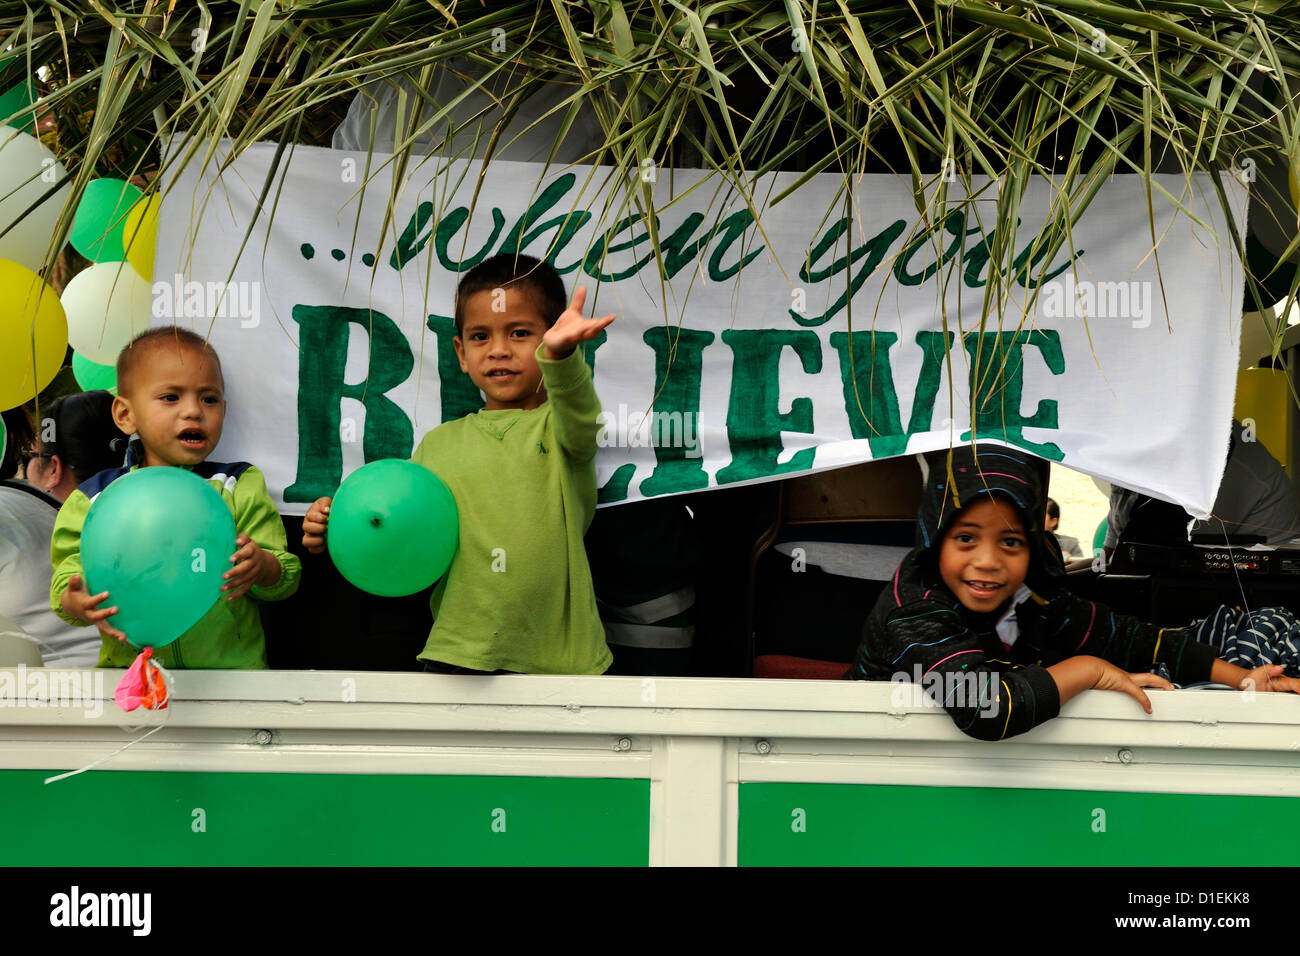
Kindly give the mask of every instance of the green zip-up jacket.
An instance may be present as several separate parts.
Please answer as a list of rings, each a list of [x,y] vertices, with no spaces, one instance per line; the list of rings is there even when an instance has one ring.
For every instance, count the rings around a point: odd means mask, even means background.
[[[456,499],[459,518],[458,551],[430,601],[435,622],[420,658],[483,671],[505,670],[525,673],[600,674],[613,662],[597,607],[583,539],[596,509],[595,459],[600,409],[591,375],[580,351],[555,362],[538,355],[548,400],[535,409],[480,411],[437,427],[423,438],[412,460],[436,473]]]
[[[278,558],[282,573],[275,586],[254,588],[233,602],[223,596],[180,638],[154,652],[154,659],[164,667],[198,669],[263,669],[267,667],[264,634],[256,605],[250,596],[265,600],[282,600],[297,591],[301,574],[301,561],[287,550],[287,537],[282,520],[268,494],[262,473],[252,464],[203,462],[190,470],[213,485],[231,510],[238,533],[243,533]],[[82,573],[80,549],[81,530],[94,498],[114,480],[138,467],[129,456],[127,466],[102,472],[82,484],[66,499],[56,519],[51,542],[53,573],[50,591],[50,609],[70,624],[88,626],[63,612],[61,597],[73,575]],[[98,667],[128,667],[140,651],[129,643],[103,638]]]

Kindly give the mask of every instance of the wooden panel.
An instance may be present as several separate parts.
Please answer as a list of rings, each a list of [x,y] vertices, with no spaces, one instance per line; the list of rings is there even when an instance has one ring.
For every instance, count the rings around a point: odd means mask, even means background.
[[[785,483],[785,521],[791,522],[846,521],[880,519],[914,519],[921,499],[922,483],[919,465],[913,457],[900,457],[794,478]]]

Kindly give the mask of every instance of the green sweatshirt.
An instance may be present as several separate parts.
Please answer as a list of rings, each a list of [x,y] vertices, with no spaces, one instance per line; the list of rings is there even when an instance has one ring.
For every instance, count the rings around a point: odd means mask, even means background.
[[[155,651],[154,659],[165,667],[199,669],[266,669],[265,637],[256,605],[249,596],[265,600],[282,600],[297,591],[302,569],[299,559],[287,551],[287,538],[283,523],[268,493],[262,473],[252,464],[203,462],[192,470],[219,491],[233,514],[237,533],[243,533],[278,558],[282,573],[275,586],[255,587],[233,602],[221,597],[200,620],[175,641]],[[70,624],[88,626],[63,612],[61,597],[73,575],[82,573],[80,542],[82,528],[93,499],[108,483],[139,466],[130,466],[103,472],[86,482],[67,498],[56,519],[51,542],[51,558],[54,570],[50,591],[50,609]],[[99,667],[128,667],[140,651],[133,645],[104,637],[99,658]]]
[[[481,411],[439,426],[424,437],[411,460],[435,472],[450,489],[457,503],[460,529],[457,555],[430,599],[434,623],[421,658],[473,669],[560,674],[600,674],[613,662],[598,613],[583,538],[594,514],[596,501],[595,457],[600,408],[589,370],[580,351],[556,362],[542,358],[540,346],[537,355],[548,400],[536,409]]]

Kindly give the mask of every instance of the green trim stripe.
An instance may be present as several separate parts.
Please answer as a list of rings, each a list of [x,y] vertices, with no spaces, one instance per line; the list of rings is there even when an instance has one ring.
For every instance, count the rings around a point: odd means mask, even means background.
[[[0,847],[0,866],[305,866],[366,865],[381,866],[648,865],[649,844],[649,780],[630,779],[403,775],[93,771],[49,785],[42,782],[57,771],[0,770],[0,801],[10,825]]]
[[[1275,846],[1279,834],[1293,833],[1300,824],[1300,798],[1061,790],[783,783],[740,783],[739,863],[746,866],[1212,866],[1277,865],[1272,855],[1243,853],[1242,847]]]

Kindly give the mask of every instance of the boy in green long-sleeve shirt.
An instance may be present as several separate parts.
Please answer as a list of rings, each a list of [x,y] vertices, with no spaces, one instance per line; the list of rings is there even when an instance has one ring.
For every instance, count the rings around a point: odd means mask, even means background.
[[[596,501],[595,459],[600,409],[589,369],[576,346],[594,337],[615,318],[584,319],[585,288],[579,288],[567,310],[563,282],[549,265],[524,255],[498,255],[467,272],[457,289],[455,346],[461,367],[486,397],[483,410],[435,428],[419,443],[412,460],[437,473],[456,499],[460,525],[457,553],[430,601],[435,622],[420,658],[430,671],[446,673],[519,673],[600,674],[613,662],[598,613],[583,538],[594,514]],[[317,499],[304,517],[304,546],[315,552],[324,548],[331,498]]]
[[[82,573],[80,550],[82,528],[95,497],[113,481],[138,467],[169,466],[186,468],[216,487],[233,514],[237,533],[235,554],[230,557],[232,567],[224,574],[223,595],[200,620],[175,641],[155,651],[156,660],[166,666],[188,668],[245,669],[266,667],[265,639],[257,608],[246,596],[278,601],[296,592],[302,567],[298,558],[287,551],[286,532],[259,470],[247,462],[217,463],[206,460],[221,438],[226,403],[220,365],[214,351],[195,333],[175,328],[156,328],[140,334],[123,350],[117,364],[118,394],[111,409],[119,430],[139,437],[130,444],[125,467],[97,473],[69,496],[56,518],[51,545],[53,572],[50,594],[52,611],[71,624],[96,624],[103,636],[99,667],[128,667],[138,652],[110,622],[118,607],[108,605],[109,593],[89,594]]]

